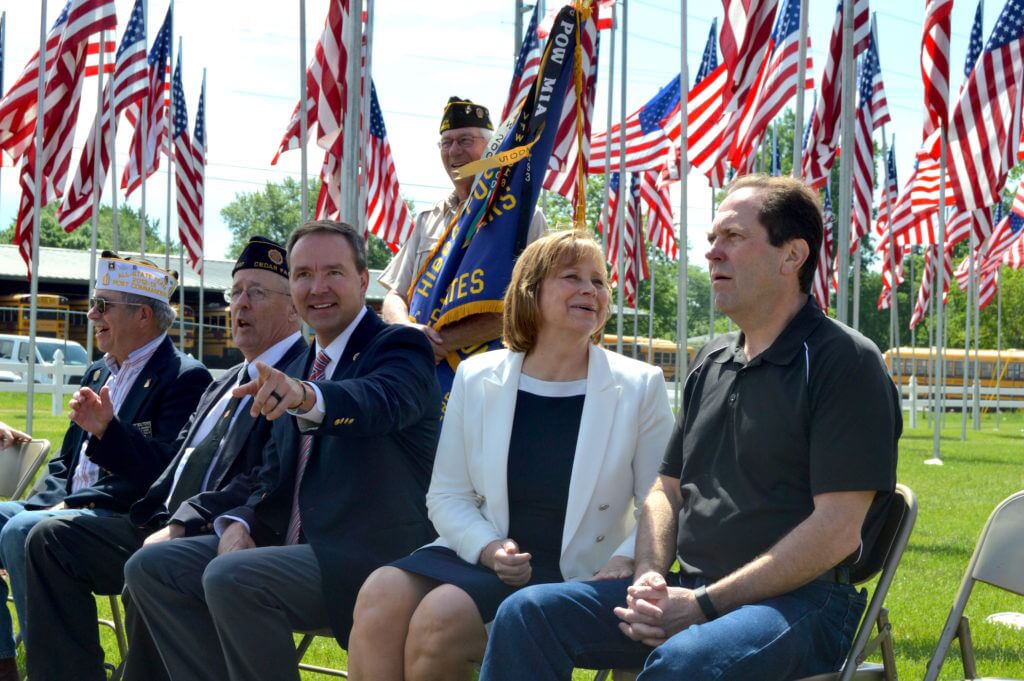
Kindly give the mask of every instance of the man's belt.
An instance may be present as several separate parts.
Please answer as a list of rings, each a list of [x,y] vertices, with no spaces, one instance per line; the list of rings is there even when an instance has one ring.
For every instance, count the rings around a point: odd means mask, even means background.
[[[822,581],[841,584],[850,584],[850,571],[848,566],[840,565],[828,570],[817,578],[817,580]]]

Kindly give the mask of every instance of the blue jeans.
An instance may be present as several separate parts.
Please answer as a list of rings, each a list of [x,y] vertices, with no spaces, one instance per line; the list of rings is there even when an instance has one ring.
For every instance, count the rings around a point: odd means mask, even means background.
[[[117,515],[111,511],[86,509],[67,509],[58,511],[42,510],[31,511],[25,510],[24,503],[17,501],[0,502],[0,564],[8,573],[19,622],[24,621],[26,611],[25,592],[25,576],[26,564],[25,541],[28,533],[36,524],[46,518],[57,515],[67,516],[82,515]],[[5,604],[0,609],[0,658],[10,658],[16,656],[16,647],[13,632],[13,622],[6,604],[8,589],[6,581],[0,579],[0,603]]]
[[[481,681],[520,680],[525,669],[535,681],[570,680],[573,668],[643,668],[637,681],[723,680],[782,681],[839,669],[852,642],[867,599],[850,586],[816,580],[790,593],[737,609],[709,623],[689,627],[653,649],[621,634],[613,608],[624,605],[629,579],[537,585],[516,592],[500,606],[491,631],[481,673]],[[670,583],[691,589],[702,581],[673,575]]]

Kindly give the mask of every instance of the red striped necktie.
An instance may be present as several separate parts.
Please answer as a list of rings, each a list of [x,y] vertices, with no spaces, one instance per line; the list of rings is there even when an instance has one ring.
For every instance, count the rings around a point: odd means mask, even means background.
[[[286,544],[290,545],[299,544],[301,530],[301,522],[299,504],[299,494],[305,469],[313,449],[313,435],[302,435],[300,453],[297,466],[292,508],[289,523],[286,534]],[[322,349],[316,357],[308,379],[310,381],[317,381],[324,378],[324,372],[332,359]]]

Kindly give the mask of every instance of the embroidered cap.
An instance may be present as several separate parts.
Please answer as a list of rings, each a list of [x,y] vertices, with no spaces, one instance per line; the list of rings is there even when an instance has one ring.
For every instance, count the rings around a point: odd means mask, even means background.
[[[286,252],[282,246],[270,239],[262,236],[252,236],[239,256],[232,270],[232,275],[239,270],[248,269],[266,270],[279,275],[287,279],[289,275]]]
[[[103,251],[99,260],[95,283],[95,288],[133,294],[159,300],[165,303],[169,302],[178,284],[177,273],[160,268],[152,262],[143,258],[127,256],[123,257],[111,251]]]
[[[440,126],[439,132],[443,132],[449,129],[456,128],[472,127],[483,128],[490,130],[494,129],[490,118],[488,109],[482,105],[474,103],[471,101],[454,96],[449,98],[445,108]]]

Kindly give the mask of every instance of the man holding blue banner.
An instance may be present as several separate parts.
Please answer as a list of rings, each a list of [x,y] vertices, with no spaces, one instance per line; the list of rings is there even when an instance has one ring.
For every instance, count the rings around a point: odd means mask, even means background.
[[[380,283],[389,289],[382,306],[382,315],[385,321],[416,326],[424,332],[434,348],[436,362],[441,363],[449,354],[463,348],[487,347],[501,335],[501,312],[486,312],[475,314],[441,329],[412,321],[409,312],[409,293],[438,242],[466,204],[473,186],[474,176],[456,178],[459,169],[483,156],[494,128],[487,107],[453,95],[447,102],[440,125],[438,146],[442,163],[454,186],[454,191],[430,209],[417,214],[414,231],[379,278]],[[545,234],[546,222],[542,213],[535,209],[530,226],[527,243]]]
[[[584,22],[595,20],[588,3],[581,3],[582,8],[563,6],[555,20],[543,53],[538,76],[522,104],[512,111],[493,134],[482,159],[449,169],[454,182],[473,177],[468,197],[422,264],[406,295],[410,321],[439,332],[480,314],[501,315],[504,292],[510,280],[514,260],[527,244],[541,186],[556,139],[561,112],[570,88],[577,87],[576,102],[583,102],[582,78],[574,78]],[[465,357],[501,346],[496,332],[493,340],[448,352],[438,367],[438,377],[445,397],[450,389],[458,363]]]

